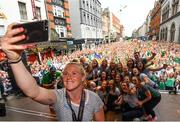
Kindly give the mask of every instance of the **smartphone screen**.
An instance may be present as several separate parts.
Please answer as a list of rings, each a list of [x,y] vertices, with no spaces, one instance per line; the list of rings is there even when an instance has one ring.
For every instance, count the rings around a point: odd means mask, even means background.
[[[24,28],[24,32],[17,35],[19,35],[23,34],[27,37],[25,39],[21,41],[16,43],[17,44],[28,44],[41,42],[48,41],[49,39],[49,24],[48,20],[40,20],[42,21],[37,21],[31,22],[20,24],[13,26],[13,28],[23,27]]]

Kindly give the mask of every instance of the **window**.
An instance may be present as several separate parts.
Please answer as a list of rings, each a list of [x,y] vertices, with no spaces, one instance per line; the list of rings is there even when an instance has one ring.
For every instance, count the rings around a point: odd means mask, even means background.
[[[90,10],[92,13],[92,5],[90,5]]]
[[[26,4],[18,1],[19,10],[20,14],[21,20],[27,20],[27,15]]]
[[[179,0],[173,0],[172,7],[172,16],[176,14],[178,9]]]
[[[85,8],[85,1],[83,0],[83,8]]]
[[[90,25],[93,25],[93,16],[91,14],[91,18]]]
[[[62,7],[56,6],[53,5],[53,15],[59,17],[64,18],[64,9]]]
[[[175,34],[175,26],[174,22],[171,26],[171,32],[170,30],[171,34],[170,38],[171,36],[170,41],[171,42],[175,41],[174,40]]]
[[[41,12],[40,7],[36,7],[36,18],[39,20],[41,20]]]
[[[169,18],[169,4],[163,9],[162,14],[162,22],[163,22]]]
[[[96,17],[94,17],[94,26],[96,26]]]
[[[63,6],[64,6],[64,1],[62,0],[52,0],[52,2],[54,5]]]
[[[55,29],[61,39],[61,37],[66,37],[66,29],[64,27],[60,26],[57,25],[56,27],[55,25]]]
[[[89,19],[90,21],[89,17],[89,14],[87,14],[87,24],[89,24]]]
[[[88,1],[86,1],[87,5],[87,9],[89,12],[89,5]]]
[[[162,34],[162,39],[164,40],[165,35],[164,31],[165,31],[163,27]]]
[[[162,28],[160,31],[160,40],[162,40]]]
[[[83,23],[86,23],[86,14],[87,13],[83,12]]]
[[[167,41],[168,29],[166,27],[165,32],[165,41]]]
[[[64,37],[64,32],[60,32],[60,36],[63,37]]]
[[[161,39],[164,40],[164,27],[161,31]]]

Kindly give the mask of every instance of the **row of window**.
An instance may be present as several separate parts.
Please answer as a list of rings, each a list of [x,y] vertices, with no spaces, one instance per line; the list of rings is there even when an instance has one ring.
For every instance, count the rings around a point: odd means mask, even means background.
[[[52,3],[55,5],[62,6],[63,8],[64,4],[64,0],[52,0]]]
[[[86,27],[84,28],[82,28],[82,38],[101,38],[102,34],[102,30],[100,29],[95,28],[97,29],[94,28]]]
[[[18,1],[19,10],[20,14],[21,20],[28,20],[27,12],[26,7],[26,3],[20,2]],[[40,21],[41,17],[41,11],[40,7],[37,7],[36,5],[35,12],[35,19],[39,19]]]
[[[167,41],[167,35],[168,31],[167,27],[162,29],[161,28],[160,35],[160,40],[164,40]]]
[[[169,18],[170,10],[170,4],[168,3],[164,8],[162,11],[162,22],[168,19]],[[173,0],[171,7],[172,11],[171,12],[171,16],[175,15],[178,11],[179,0]]]
[[[172,7],[172,16],[176,14],[178,10],[178,8],[179,0],[173,0]]]
[[[168,29],[166,26],[164,29],[163,27],[160,31],[160,39],[163,40],[167,41],[168,33]],[[174,22],[171,26],[170,31],[169,35],[170,33],[170,42],[174,42],[175,40],[175,36],[176,28],[175,30],[175,25]],[[180,42],[180,26],[179,28],[179,33],[178,38]]]
[[[59,35],[59,37],[66,37],[67,33],[66,28],[64,27],[62,27],[66,25],[65,24],[65,20],[62,20],[57,18],[56,20],[55,18],[55,25],[56,23],[55,28],[56,31]],[[22,20],[27,20],[28,18],[27,16],[26,3],[20,2],[18,2],[19,8],[21,19]],[[64,9],[58,6],[53,5],[53,14],[54,16],[64,18]],[[40,8],[38,7],[36,7],[36,19],[41,19],[41,15]],[[62,26],[60,26],[61,24]]]
[[[65,27],[57,25],[55,25],[55,29],[59,36],[59,38],[62,38],[67,36],[67,31]]]
[[[65,17],[64,12],[64,8],[63,8],[59,6],[53,5],[53,14],[54,16],[64,18]]]
[[[95,1],[95,2],[92,3],[87,0],[85,1],[86,0],[82,0],[81,4],[81,8],[82,8],[95,14],[96,15],[100,16],[101,14],[101,5],[96,3],[96,1],[96,0]],[[92,0],[90,0],[90,1],[91,1]],[[93,1],[94,1],[94,0],[93,0]]]
[[[95,16],[89,13],[87,13],[84,11],[82,11],[81,14],[81,23],[86,24],[92,26],[96,26],[97,28],[101,28],[102,26],[102,20],[99,18],[98,18]]]

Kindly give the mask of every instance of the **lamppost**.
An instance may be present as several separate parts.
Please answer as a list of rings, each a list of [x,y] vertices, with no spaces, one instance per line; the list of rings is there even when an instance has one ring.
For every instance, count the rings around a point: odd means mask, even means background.
[[[124,6],[118,11],[123,12],[121,11],[127,7],[128,6],[126,5]]]

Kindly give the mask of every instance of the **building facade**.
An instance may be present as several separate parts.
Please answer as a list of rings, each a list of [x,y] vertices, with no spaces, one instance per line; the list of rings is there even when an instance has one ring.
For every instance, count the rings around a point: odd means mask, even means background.
[[[101,3],[97,0],[69,0],[70,11],[72,30],[72,37],[76,39],[86,43],[82,44],[82,48],[92,48],[99,44],[100,43],[101,43],[103,37],[102,36],[102,27],[101,8]],[[81,45],[77,45],[77,46],[81,46]]]
[[[45,5],[45,1],[43,0],[13,0],[9,1],[5,0],[1,0],[0,3],[0,37],[1,37],[5,34],[7,27],[10,23],[15,22],[21,23],[34,21],[38,20],[42,20],[47,19],[47,17]],[[30,56],[31,58],[30,53],[26,53],[26,56],[24,58],[26,57],[28,59]],[[3,60],[3,56],[1,55],[0,56],[0,61]],[[1,52],[0,53],[1,54],[2,54]],[[22,59],[24,60],[26,59]],[[10,2],[12,3],[9,3]]]
[[[161,10],[160,12],[161,8],[160,3],[159,1],[155,1],[154,6],[154,7],[151,12],[151,16],[150,14],[151,18],[150,25],[149,35],[149,39],[156,40],[160,39],[159,38],[160,23],[160,19],[161,15],[160,17]]]
[[[146,34],[149,40],[150,39],[151,39],[150,35],[151,33],[150,28],[151,20],[151,16],[152,10],[150,10],[146,18],[146,25],[147,23],[146,30]]]
[[[161,6],[161,13],[160,30],[160,36],[159,34],[160,40],[171,42],[180,43],[180,0],[160,0]]]
[[[133,31],[132,36],[133,34],[134,38],[139,39],[144,41],[148,39],[147,32],[147,22],[145,21],[138,29]]]
[[[10,1],[5,0],[1,0],[0,3],[0,36],[3,36],[5,33],[7,26],[8,25],[13,22],[19,22],[19,23],[23,22],[27,22],[35,20],[47,19],[45,6],[44,1],[45,0],[11,0],[11,3],[8,2]]]
[[[122,33],[123,27],[120,23],[120,20],[116,17],[118,16],[115,16],[112,12],[112,24],[111,35],[110,39],[111,37],[111,41],[119,41],[122,36]]]
[[[109,8],[105,8],[102,12],[102,32],[104,43],[106,43],[110,42],[110,12]]]
[[[8,24],[12,23],[13,22],[26,22],[40,20],[48,19],[49,20],[50,30],[50,40],[52,41],[53,40],[58,42],[48,42],[38,43],[37,45],[38,49],[33,49],[32,48],[33,52],[37,52],[40,54],[44,55],[44,53],[48,53],[46,49],[50,47],[53,51],[55,49],[58,51],[62,52],[62,54],[65,54],[74,50],[73,39],[72,38],[70,21],[68,0],[12,0],[10,5],[8,0],[1,0],[0,3],[0,36],[3,36],[6,30]],[[31,55],[35,55],[36,58],[36,54],[32,54],[30,49],[28,52],[29,57],[31,57]]]
[[[68,0],[46,0],[46,3],[47,15],[50,22],[51,34],[51,40],[56,40],[60,38],[70,38],[72,37],[70,21],[69,8]]]
[[[109,8],[105,8],[102,13],[102,17],[103,25],[102,30],[103,28],[103,35],[105,43],[108,43],[117,41],[121,40],[119,39],[122,38],[124,29],[123,25],[121,25],[120,21],[116,15],[111,12],[110,12]]]

